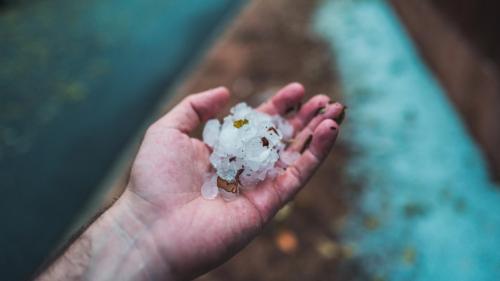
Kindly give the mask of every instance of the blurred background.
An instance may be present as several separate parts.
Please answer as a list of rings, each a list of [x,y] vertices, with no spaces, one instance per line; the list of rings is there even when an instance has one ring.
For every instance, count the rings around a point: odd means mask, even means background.
[[[57,0],[0,0],[0,275],[2,280],[26,280],[99,210],[117,198],[125,186],[131,162],[147,126],[188,94],[224,84],[232,91],[232,104],[242,100],[256,106],[288,82],[299,81],[305,85],[308,97],[323,92],[349,106],[341,137],[332,154],[296,200],[282,209],[261,235],[236,257],[198,280],[497,280],[500,275],[500,84],[500,55],[499,2],[491,0],[244,0],[182,1],[136,0],[67,1]]]

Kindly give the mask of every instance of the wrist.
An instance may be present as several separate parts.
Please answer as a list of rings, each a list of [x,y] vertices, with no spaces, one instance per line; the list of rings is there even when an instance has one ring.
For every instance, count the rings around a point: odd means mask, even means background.
[[[154,280],[158,279],[173,280],[173,277],[166,259],[162,254],[154,238],[152,229],[154,228],[154,213],[145,210],[151,207],[134,193],[126,190],[119,199],[104,215],[98,226],[102,228],[101,235],[106,236],[108,246],[103,246],[105,251],[109,253],[118,253],[111,258],[115,262],[117,267],[121,267],[124,272],[128,272],[126,276],[123,272],[124,277],[128,279],[143,279]],[[116,279],[113,275],[112,279]]]
[[[174,280],[168,265],[161,256],[152,237],[147,225],[135,215],[134,209],[137,205],[131,203],[129,195],[125,194],[104,213],[68,248],[66,252],[38,277],[37,280],[152,280],[160,279],[167,280]]]

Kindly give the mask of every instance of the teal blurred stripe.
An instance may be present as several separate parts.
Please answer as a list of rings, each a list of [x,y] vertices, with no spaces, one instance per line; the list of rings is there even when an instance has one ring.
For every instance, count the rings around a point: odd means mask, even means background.
[[[317,31],[330,45],[339,69],[345,101],[349,108],[349,117],[346,121],[342,136],[352,150],[347,169],[351,181],[361,185],[352,195],[351,210],[340,239],[353,249],[354,257],[341,265],[356,268],[361,280],[437,280],[441,281],[500,280],[500,195],[498,187],[490,179],[484,157],[479,148],[467,131],[460,117],[447,98],[446,94],[424,63],[389,4],[381,0],[328,0],[317,13]]]
[[[9,1],[0,8],[0,215],[2,223],[0,234],[0,275],[2,280],[15,280],[26,279],[53,247],[99,184],[131,138],[150,115],[165,91],[207,46],[216,29],[225,23],[243,2],[231,0],[180,0],[176,1],[144,0],[90,0],[86,1],[44,0],[38,1]]]

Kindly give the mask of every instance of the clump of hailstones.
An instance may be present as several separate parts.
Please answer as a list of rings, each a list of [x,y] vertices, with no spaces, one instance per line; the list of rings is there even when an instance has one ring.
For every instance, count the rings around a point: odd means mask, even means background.
[[[298,153],[285,152],[285,144],[293,137],[293,127],[279,115],[272,116],[255,110],[244,103],[240,103],[230,109],[230,114],[225,117],[222,124],[216,119],[207,120],[203,133],[203,140],[213,151],[209,158],[211,164],[215,171],[207,176],[201,190],[202,196],[207,199],[216,198],[219,193],[226,199],[232,198],[242,189],[247,189],[255,186],[260,182],[278,175],[289,165],[299,157]]]

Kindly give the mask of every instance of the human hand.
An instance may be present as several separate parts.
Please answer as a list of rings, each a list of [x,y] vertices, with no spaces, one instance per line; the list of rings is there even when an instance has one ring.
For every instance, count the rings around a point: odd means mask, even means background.
[[[251,190],[244,191],[233,201],[225,201],[220,197],[215,200],[207,200],[201,197],[200,190],[206,173],[210,167],[209,159],[210,150],[202,141],[188,136],[195,128],[218,112],[228,100],[229,94],[226,88],[219,88],[189,96],[149,128],[133,165],[128,186],[120,198],[103,214],[46,270],[37,276],[38,280],[175,280],[190,279],[220,264],[246,245],[285,203],[292,199],[316,170],[334,143],[339,130],[338,124],[342,120],[344,107],[338,103],[332,103],[327,96],[319,95],[312,98],[302,106],[294,116],[288,119],[295,129],[294,141],[287,149],[301,153],[300,157],[280,175],[272,180],[268,179]],[[283,88],[270,100],[257,109],[270,115],[278,114],[283,115],[290,108],[298,107],[304,94],[304,88],[296,82]]]
[[[251,190],[242,192],[235,200],[226,201],[219,197],[214,200],[206,200],[200,196],[200,189],[210,166],[209,160],[210,150],[203,142],[188,135],[199,125],[219,112],[230,97],[226,88],[217,88],[198,94],[189,96],[167,114],[149,128],[134,163],[128,188],[123,196],[129,201],[130,209],[148,229],[157,252],[165,264],[157,268],[167,268],[169,274],[182,279],[192,277],[204,272],[219,264],[233,255],[250,241],[285,203],[292,199],[311,176],[328,153],[334,142],[339,130],[336,120],[343,115],[343,106],[338,103],[332,103],[327,96],[319,95],[312,98],[292,117],[288,119],[297,133],[294,142],[288,149],[302,153],[300,158],[281,175],[273,180],[266,180]],[[299,83],[293,83],[283,88],[269,101],[261,105],[258,110],[272,115],[277,114],[284,115],[289,108],[298,107],[301,99],[304,95],[304,89]]]

